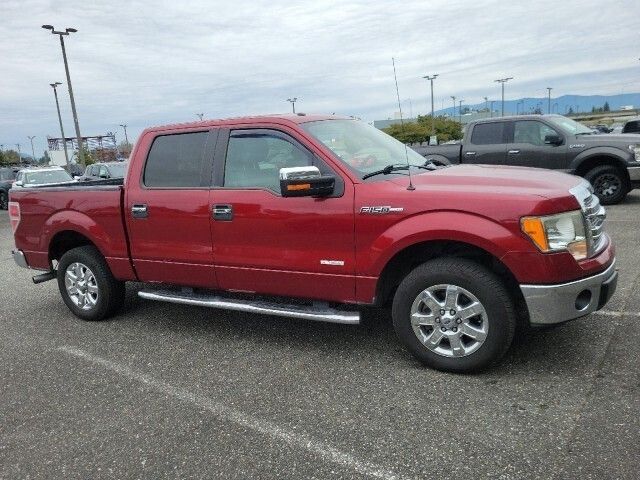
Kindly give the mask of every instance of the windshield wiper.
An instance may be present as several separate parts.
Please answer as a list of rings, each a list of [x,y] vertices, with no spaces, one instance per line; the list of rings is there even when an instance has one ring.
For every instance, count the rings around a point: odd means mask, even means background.
[[[390,164],[379,170],[371,172],[363,176],[362,179],[364,180],[368,178],[382,174],[387,175],[393,172],[401,170],[409,170],[409,164]],[[410,164],[411,167],[430,170],[434,170],[437,168],[427,163],[424,165],[418,165]]]

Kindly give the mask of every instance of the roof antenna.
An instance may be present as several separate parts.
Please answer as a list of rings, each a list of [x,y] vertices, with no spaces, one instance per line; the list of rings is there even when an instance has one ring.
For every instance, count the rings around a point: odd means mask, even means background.
[[[400,98],[399,93],[395,64],[395,60],[392,56],[392,61],[394,74],[395,84],[397,96],[399,110],[401,123],[401,129],[404,134],[404,127],[402,111]],[[409,180],[409,184],[406,190],[415,190],[415,187],[413,186],[411,172],[410,168],[411,168],[408,157],[408,153],[406,144],[404,144],[405,148],[405,156],[408,170]]]

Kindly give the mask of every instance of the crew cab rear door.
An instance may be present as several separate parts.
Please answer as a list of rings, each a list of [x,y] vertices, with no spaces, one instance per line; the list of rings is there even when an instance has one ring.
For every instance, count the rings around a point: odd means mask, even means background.
[[[507,148],[507,135],[506,126],[507,122],[503,121],[493,121],[495,122],[478,123],[473,126],[467,140],[463,145],[461,157],[461,163],[484,164],[500,165],[505,163]]]
[[[561,144],[546,143],[545,139],[551,135],[558,137],[562,140],[562,135],[552,127],[541,121],[535,119],[510,121],[508,128],[509,143],[507,150],[507,164],[511,165],[555,169],[562,169],[567,167],[566,162],[567,149],[566,140]]]
[[[142,137],[136,152],[148,152],[145,159],[136,156],[130,167],[125,188],[126,193],[124,210],[130,242],[131,257],[138,277],[141,281],[170,283],[179,285],[212,288],[216,286],[212,253],[209,199],[210,193],[213,153],[218,135],[218,129],[200,128],[158,132],[149,132]]]
[[[353,185],[343,180],[321,157],[322,152],[287,127],[259,128],[246,126],[231,129],[221,135],[215,155],[214,187],[211,198],[213,253],[219,285],[222,289],[295,297],[315,298],[330,301],[353,301],[355,294],[354,216],[353,209]],[[332,196],[322,198],[304,197],[281,197],[279,183],[279,168],[315,165],[325,174],[335,175],[336,187]]]

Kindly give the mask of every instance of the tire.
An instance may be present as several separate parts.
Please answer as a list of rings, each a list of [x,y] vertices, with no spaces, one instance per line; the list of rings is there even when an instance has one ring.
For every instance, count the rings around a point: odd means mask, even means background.
[[[125,284],[113,277],[104,258],[94,246],[82,246],[67,251],[59,261],[57,273],[58,286],[63,300],[72,313],[83,320],[92,321],[104,320],[117,312],[124,303],[125,293]],[[78,292],[77,296],[71,293]]]
[[[592,185],[596,194],[600,200],[600,203],[604,205],[610,205],[619,203],[624,200],[628,192],[626,180],[618,169],[612,166],[607,165],[603,165],[594,168],[587,173],[585,177]]]
[[[467,373],[480,371],[497,362],[506,352],[512,343],[517,321],[513,302],[502,281],[493,273],[484,267],[470,260],[452,257],[444,257],[429,261],[415,268],[401,283],[397,290],[393,301],[392,314],[394,328],[399,339],[414,356],[425,365],[435,369],[450,372]],[[412,318],[432,326],[412,325]],[[454,303],[448,303],[449,291],[454,299]],[[433,313],[438,307],[442,308],[432,317]],[[430,343],[440,338],[436,346]]]
[[[7,210],[8,208],[8,192],[2,191],[0,191],[0,210]]]

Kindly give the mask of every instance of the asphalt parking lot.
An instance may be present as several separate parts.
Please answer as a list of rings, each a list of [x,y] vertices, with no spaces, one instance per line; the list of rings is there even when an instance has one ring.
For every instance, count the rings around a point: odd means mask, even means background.
[[[423,368],[400,346],[384,313],[375,313],[361,326],[333,325],[151,302],[136,297],[136,285],[129,286],[126,309],[110,322],[85,323],[72,316],[59,297],[55,282],[32,285],[31,273],[16,266],[10,256],[13,240],[6,211],[0,213],[0,478],[356,478],[499,479],[637,478],[640,438],[640,194],[636,190],[623,205],[608,208],[608,231],[618,246],[619,289],[604,311],[518,341],[498,367],[478,376],[449,375]]]

